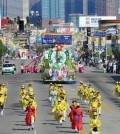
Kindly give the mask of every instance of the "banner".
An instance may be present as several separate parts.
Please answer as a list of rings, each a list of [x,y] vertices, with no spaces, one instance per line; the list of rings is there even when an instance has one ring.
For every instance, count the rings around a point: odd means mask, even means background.
[[[101,37],[101,45],[103,48],[106,44],[106,37]]]
[[[88,37],[88,44],[92,44],[92,37]]]
[[[94,37],[94,45],[97,46],[99,45],[99,37]]]

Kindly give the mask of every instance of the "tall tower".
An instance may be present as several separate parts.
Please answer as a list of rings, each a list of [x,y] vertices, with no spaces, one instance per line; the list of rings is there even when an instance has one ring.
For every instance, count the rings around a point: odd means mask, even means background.
[[[42,18],[44,19],[51,18],[49,19],[65,18],[65,0],[41,0],[41,8]]]
[[[65,3],[65,21],[68,22],[69,20],[68,16],[70,15],[68,14],[83,14],[83,1],[85,0],[66,0]]]

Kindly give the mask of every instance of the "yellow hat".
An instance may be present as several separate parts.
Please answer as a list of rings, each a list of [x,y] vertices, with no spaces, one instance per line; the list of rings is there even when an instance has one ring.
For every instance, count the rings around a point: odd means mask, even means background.
[[[116,81],[116,85],[117,84],[120,82]]]
[[[5,84],[2,84],[2,86],[5,86]]]
[[[97,116],[97,112],[96,112],[92,115]]]
[[[49,84],[52,85],[52,83]]]
[[[76,103],[77,106],[80,106],[80,103]]]
[[[81,80],[80,83],[83,83]]]
[[[58,102],[61,102],[60,98],[59,100],[58,98]]]
[[[25,88],[25,86],[23,85],[20,87]]]

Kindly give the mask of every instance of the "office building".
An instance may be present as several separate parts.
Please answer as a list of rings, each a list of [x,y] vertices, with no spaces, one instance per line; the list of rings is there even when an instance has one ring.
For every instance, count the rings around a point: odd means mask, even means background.
[[[56,19],[65,18],[65,0],[41,0],[41,13],[42,19]]]
[[[25,19],[27,15],[28,17],[29,13],[29,0],[16,0],[18,1],[14,0],[0,0],[0,2],[2,13],[2,17],[5,17],[14,18],[18,16],[20,16],[21,19]]]
[[[66,0],[65,3],[65,21],[68,22],[69,20],[69,14],[83,14],[83,0]]]
[[[88,0],[88,7],[87,14],[90,15],[95,15],[96,14],[95,9],[96,4],[95,6],[95,0]]]

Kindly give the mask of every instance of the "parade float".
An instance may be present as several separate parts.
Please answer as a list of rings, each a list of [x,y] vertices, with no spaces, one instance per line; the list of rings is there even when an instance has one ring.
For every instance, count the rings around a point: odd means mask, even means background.
[[[65,49],[63,49],[63,46],[59,44],[57,45],[56,46],[56,47],[45,52],[43,58],[42,56],[41,64],[42,68],[41,69],[41,77],[44,82],[45,83],[49,82],[62,83],[76,83],[76,77],[77,67],[74,63],[72,59],[72,54],[69,50]]]

